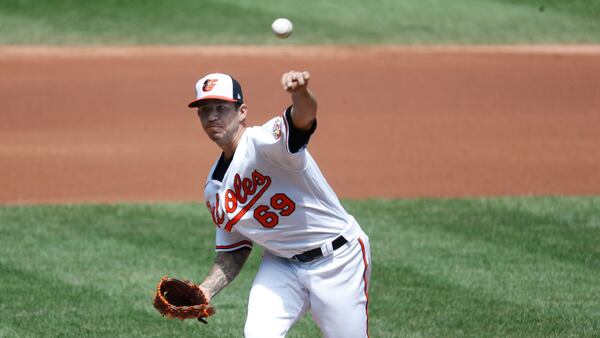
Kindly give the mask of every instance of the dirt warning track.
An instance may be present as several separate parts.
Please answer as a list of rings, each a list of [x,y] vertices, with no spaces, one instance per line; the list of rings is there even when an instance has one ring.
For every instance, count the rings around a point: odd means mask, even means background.
[[[205,176],[220,150],[205,137],[193,110],[185,106],[193,97],[194,82],[205,73],[216,71],[232,73],[243,85],[251,125],[262,123],[284,109],[290,100],[279,84],[280,75],[289,69],[311,71],[311,85],[319,101],[319,126],[308,147],[339,196],[353,198],[378,197],[457,196],[545,194],[600,194],[600,48],[545,46],[504,48],[340,47],[208,47],[145,47],[83,48],[0,47],[0,203],[36,203],[201,200]]]

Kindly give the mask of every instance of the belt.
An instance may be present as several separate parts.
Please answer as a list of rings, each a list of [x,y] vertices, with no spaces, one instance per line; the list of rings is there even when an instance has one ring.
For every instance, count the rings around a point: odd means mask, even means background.
[[[310,250],[303,253],[293,256],[292,259],[305,263],[305,262],[309,262],[319,257],[323,256],[323,252],[322,252],[321,248],[316,248],[311,250]],[[341,235],[335,239],[332,243],[333,251],[339,248],[343,245],[347,243],[347,240]]]

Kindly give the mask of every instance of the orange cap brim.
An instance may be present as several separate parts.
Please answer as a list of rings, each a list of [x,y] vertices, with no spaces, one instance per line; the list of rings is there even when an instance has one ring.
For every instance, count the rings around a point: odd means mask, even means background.
[[[224,100],[222,101],[233,102],[238,102],[238,101],[231,98],[226,97],[222,96],[205,96],[205,97],[193,101],[188,104],[188,107],[192,108],[197,107],[198,103],[203,100],[211,99]]]

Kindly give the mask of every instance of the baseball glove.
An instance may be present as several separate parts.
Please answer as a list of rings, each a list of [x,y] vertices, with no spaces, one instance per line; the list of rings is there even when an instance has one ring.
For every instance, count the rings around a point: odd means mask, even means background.
[[[206,300],[207,298],[197,285],[187,280],[181,280],[164,276],[157,285],[157,288],[153,303],[154,307],[164,316],[171,318],[177,318],[182,320],[194,318],[206,323],[205,318],[210,316],[215,313],[214,307],[210,306]]]

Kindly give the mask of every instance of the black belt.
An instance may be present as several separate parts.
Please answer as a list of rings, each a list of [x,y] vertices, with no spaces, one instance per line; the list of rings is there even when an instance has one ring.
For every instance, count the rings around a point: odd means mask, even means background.
[[[294,256],[291,258],[301,262],[309,262],[319,257],[323,256],[323,252],[322,252],[321,248],[316,248]],[[343,245],[347,243],[347,240],[341,235],[335,239],[332,243],[333,251],[339,248]]]

